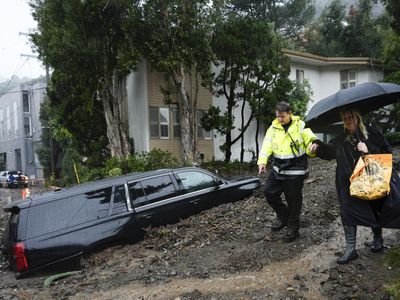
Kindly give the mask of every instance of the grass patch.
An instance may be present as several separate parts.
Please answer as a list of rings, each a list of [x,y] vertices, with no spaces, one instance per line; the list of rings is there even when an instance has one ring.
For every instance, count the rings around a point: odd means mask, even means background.
[[[387,293],[395,299],[400,299],[400,279],[397,279],[394,283],[390,284],[385,290]]]
[[[400,247],[394,247],[390,249],[389,250],[385,258],[385,263],[389,265],[390,267],[395,268],[400,268]],[[400,278],[394,281],[385,288],[386,292],[395,299],[400,299]]]
[[[390,249],[389,250],[385,258],[385,262],[390,266],[396,268],[400,268],[400,247],[394,247]]]

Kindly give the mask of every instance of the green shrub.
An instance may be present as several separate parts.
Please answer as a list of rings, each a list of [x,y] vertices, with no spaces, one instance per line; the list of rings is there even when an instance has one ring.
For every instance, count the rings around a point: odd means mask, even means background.
[[[388,141],[392,146],[396,146],[400,145],[400,132],[387,132],[389,133],[385,133],[384,135]]]
[[[109,171],[107,175],[110,177],[114,177],[121,176],[122,174],[122,170],[120,168],[116,167],[117,168],[113,168],[110,170]]]
[[[181,165],[176,157],[172,155],[172,153],[158,148],[154,148],[156,149],[152,149],[150,152],[142,153],[139,157],[145,161],[145,169],[146,171],[158,169],[163,168],[172,168],[177,167]]]
[[[135,154],[131,155],[126,158],[122,159],[118,159],[114,157],[110,159],[106,162],[106,166],[104,172],[108,176],[115,176],[135,172],[141,172],[153,170],[163,168],[172,168],[181,166],[178,160],[171,152],[165,151],[157,148],[147,152],[143,152],[139,154]]]

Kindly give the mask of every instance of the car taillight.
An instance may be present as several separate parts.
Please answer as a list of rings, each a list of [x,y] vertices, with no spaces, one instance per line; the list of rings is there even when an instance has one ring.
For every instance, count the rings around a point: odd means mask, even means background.
[[[28,269],[28,265],[26,256],[25,255],[25,248],[24,243],[19,242],[14,244],[12,249],[14,257],[16,263],[16,267],[18,272],[21,272]]]

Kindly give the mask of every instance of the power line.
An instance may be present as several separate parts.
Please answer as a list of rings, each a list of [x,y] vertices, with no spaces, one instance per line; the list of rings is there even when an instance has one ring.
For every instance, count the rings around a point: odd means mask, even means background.
[[[15,91],[7,92],[3,93],[0,97],[3,95],[18,93],[22,93],[26,91],[25,90],[21,90],[19,91]],[[31,91],[36,90],[42,90],[48,88],[46,87],[42,87],[38,88],[32,88],[30,89]]]
[[[13,73],[13,74],[8,82],[7,86],[3,89],[0,95],[0,98],[6,93],[13,79],[14,77],[15,79],[15,74],[19,72],[19,71],[25,64],[28,60],[29,59],[28,57],[18,69],[18,64],[17,66]]]

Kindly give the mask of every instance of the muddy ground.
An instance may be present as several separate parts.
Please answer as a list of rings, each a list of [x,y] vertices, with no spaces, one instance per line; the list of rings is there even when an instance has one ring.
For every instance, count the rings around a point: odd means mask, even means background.
[[[358,236],[359,258],[348,265],[340,266],[335,262],[343,249],[344,243],[334,185],[334,163],[311,158],[310,163],[311,175],[305,183],[303,194],[304,198],[300,238],[293,243],[284,243],[282,239],[284,232],[272,233],[270,227],[274,214],[266,202],[260,190],[251,197],[235,203],[220,206],[184,220],[176,224],[154,229],[148,229],[146,238],[140,243],[115,245],[88,255],[82,259],[79,273],[60,280],[50,287],[44,287],[43,282],[50,274],[41,274],[25,279],[17,280],[8,268],[4,258],[0,256],[0,299],[174,299],[178,300],[221,299],[391,299],[385,291],[386,286],[400,277],[400,270],[387,264],[384,259],[389,248],[400,245],[400,233],[396,230],[384,229],[385,249],[383,253],[373,254],[365,244],[373,238],[369,229],[359,227]],[[0,189],[1,206],[8,200],[10,190]],[[0,235],[5,223],[5,215],[0,211]]]

